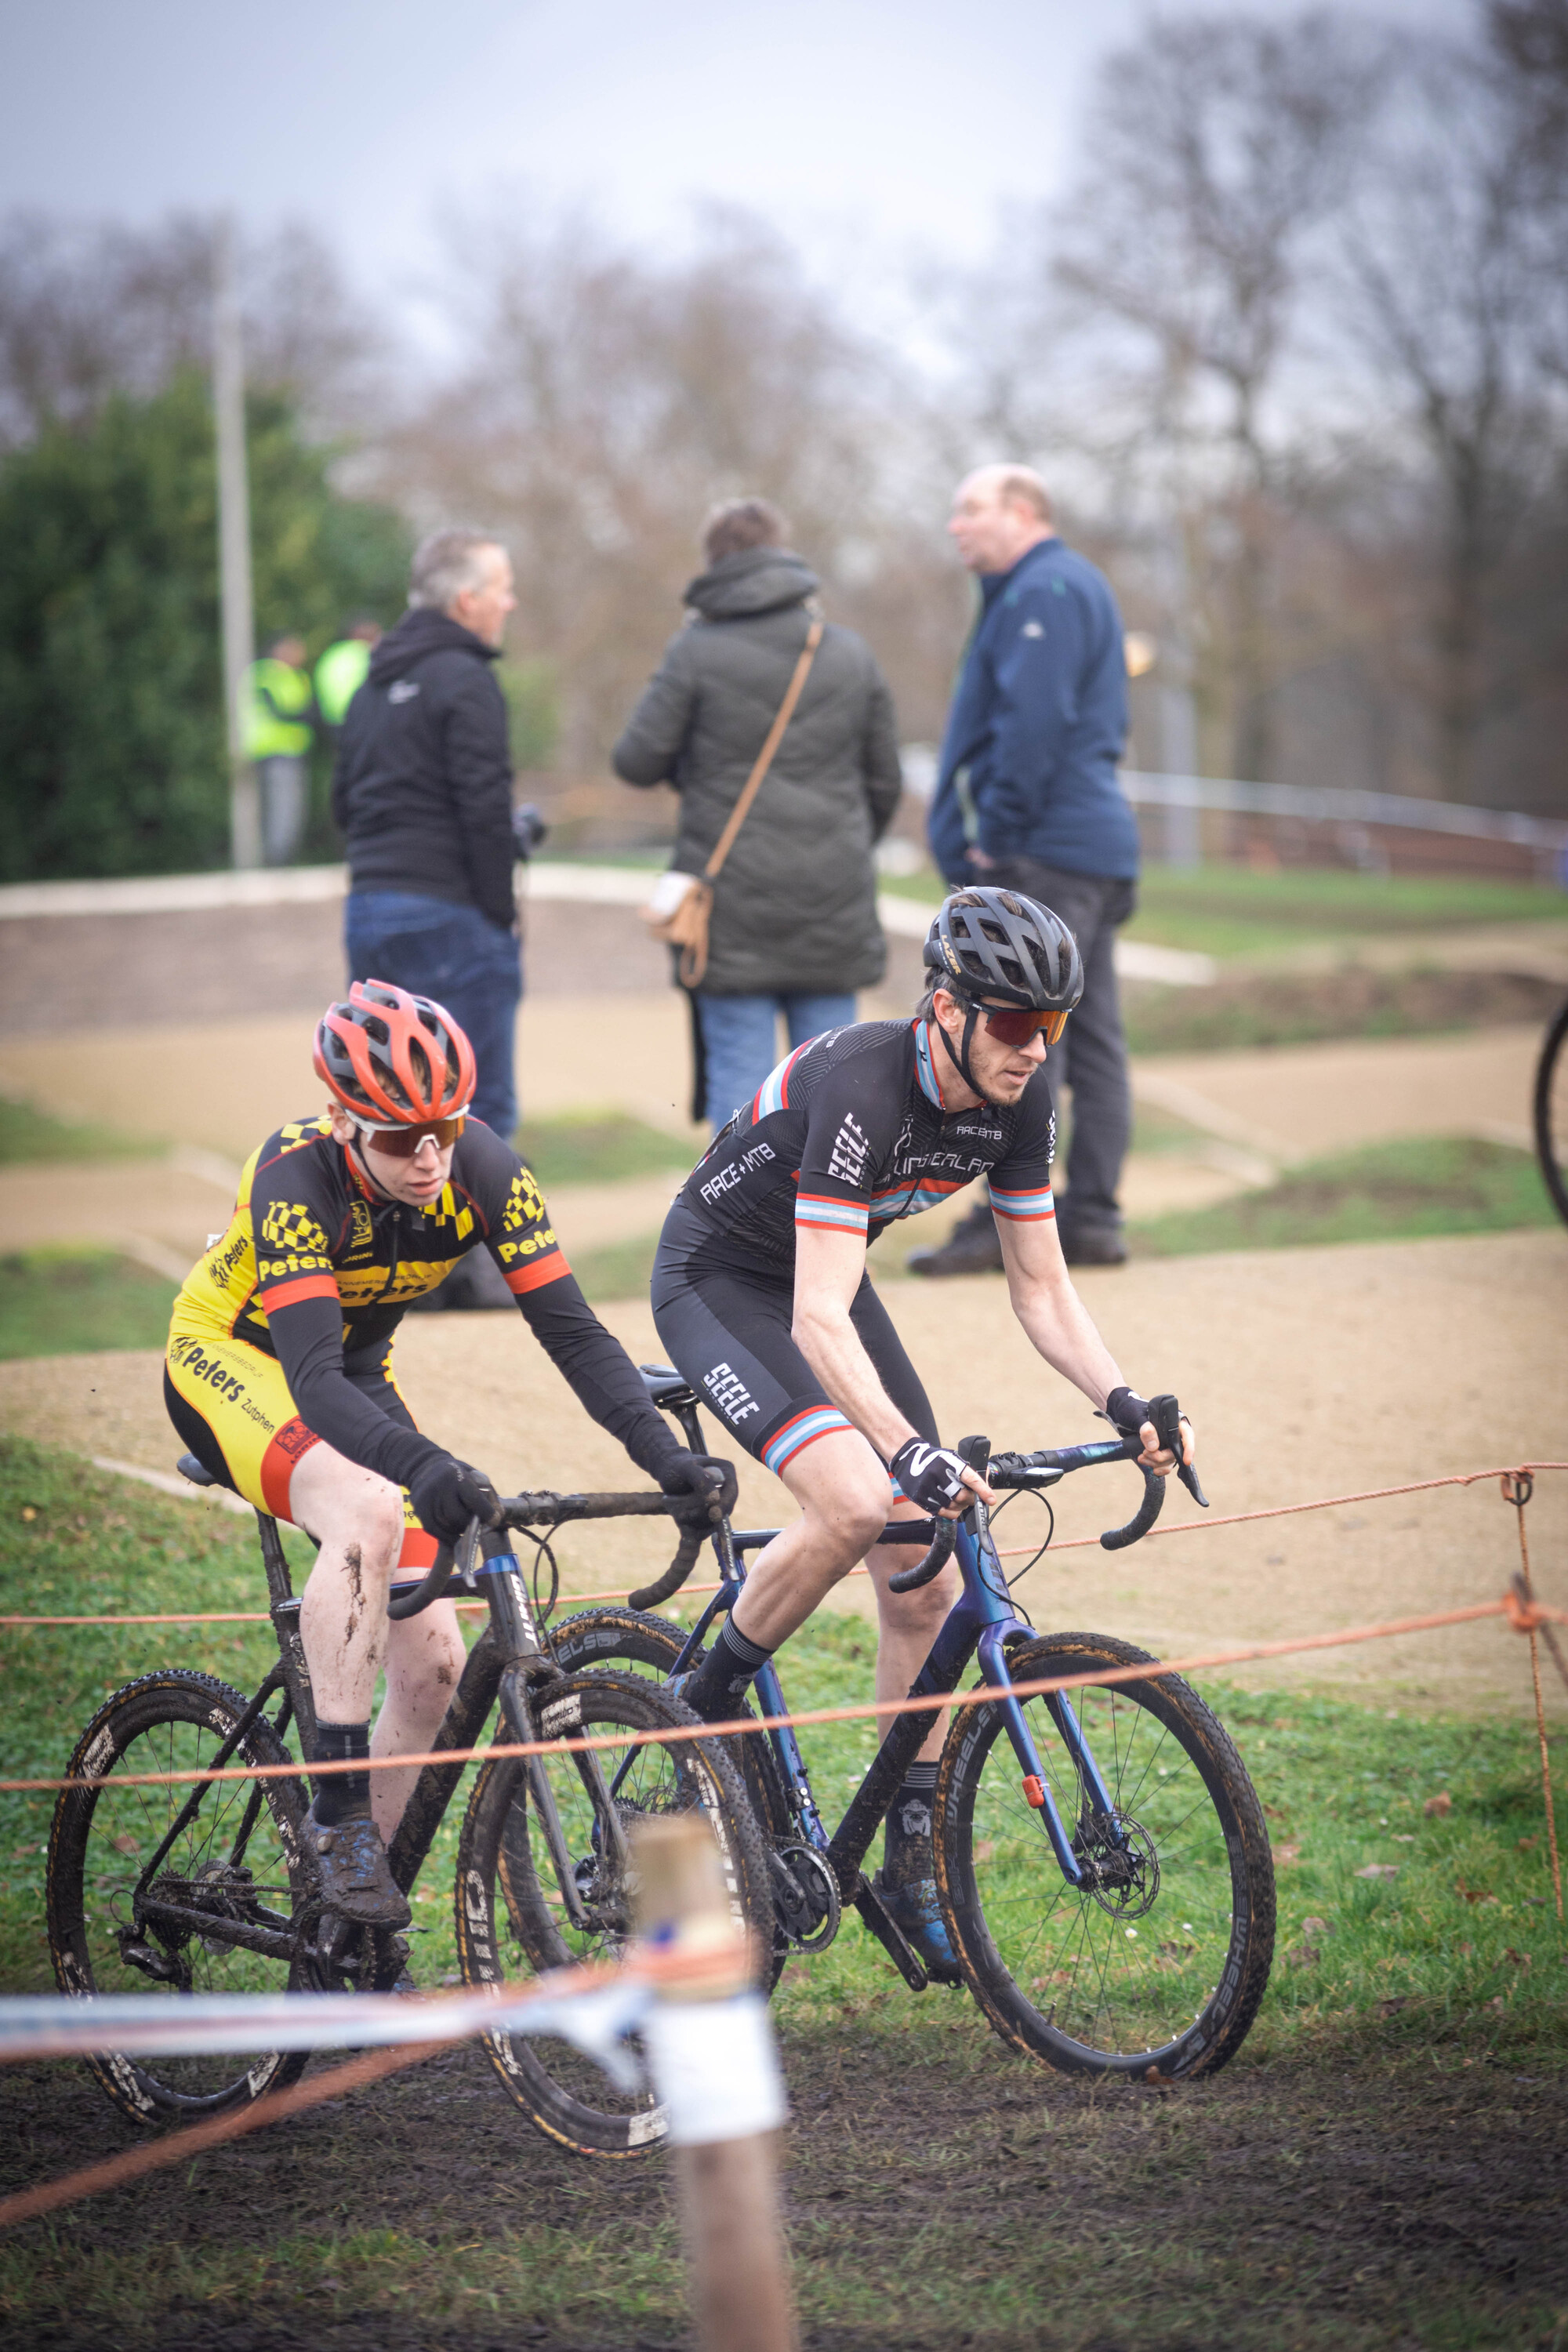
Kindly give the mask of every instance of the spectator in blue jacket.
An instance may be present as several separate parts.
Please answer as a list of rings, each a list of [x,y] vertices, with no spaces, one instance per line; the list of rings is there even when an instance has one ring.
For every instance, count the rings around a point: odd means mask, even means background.
[[[931,851],[949,886],[982,883],[1015,888],[1051,908],[1077,936],[1085,969],[1085,992],[1051,1060],[1073,1092],[1067,1191],[1058,1196],[1058,1226],[1069,1264],[1121,1264],[1127,1256],[1117,1191],[1131,1129],[1131,1095],[1113,960],[1114,929],[1132,914],[1140,855],[1136,823],[1115,775],[1128,725],[1122,624],[1111,588],[1099,570],[1058,539],[1045,483],[1026,467],[994,465],[972,473],[958,488],[949,528],[964,564],[979,577],[982,606],[950,711],[928,829]],[[942,1247],[912,1254],[910,1270],[936,1276],[1002,1266],[989,1201],[982,1201]]]

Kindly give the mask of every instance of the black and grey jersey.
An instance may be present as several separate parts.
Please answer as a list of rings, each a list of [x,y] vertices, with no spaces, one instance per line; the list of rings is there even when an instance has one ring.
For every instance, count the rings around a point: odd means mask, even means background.
[[[1051,1219],[1055,1118],[1043,1064],[1013,1106],[950,1110],[944,1103],[928,1023],[920,1020],[871,1022],[827,1032],[793,1052],[716,1137],[677,1197],[684,1231],[705,1260],[743,1268],[767,1265],[783,1275],[793,1268],[797,1226],[827,1226],[875,1239],[891,1223],[942,1203],[980,1176],[989,1176],[991,1205],[998,1217],[1020,1223]]]

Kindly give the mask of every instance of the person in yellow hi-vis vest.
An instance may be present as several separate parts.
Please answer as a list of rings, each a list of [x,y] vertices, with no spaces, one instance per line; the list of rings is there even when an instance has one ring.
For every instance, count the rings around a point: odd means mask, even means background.
[[[374,618],[362,614],[349,620],[341,637],[327,648],[315,666],[314,677],[315,698],[321,720],[334,741],[342,726],[351,702],[367,676],[372,653],[383,635],[381,625]]]
[[[243,698],[245,754],[257,769],[264,864],[273,866],[288,864],[298,853],[304,831],[308,805],[308,756],[313,740],[315,707],[310,676],[305,669],[306,647],[299,635],[287,631],[271,639],[263,656],[250,665],[246,674]]]

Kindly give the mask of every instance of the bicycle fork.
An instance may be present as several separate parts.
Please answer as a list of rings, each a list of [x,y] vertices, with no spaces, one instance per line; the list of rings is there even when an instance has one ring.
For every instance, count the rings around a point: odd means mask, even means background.
[[[502,1663],[499,1697],[502,1724],[512,1739],[526,1746],[542,1737],[534,1705],[534,1685],[559,1678],[553,1660],[540,1643],[529,1601],[521,1561],[502,1537],[488,1537],[482,1546],[493,1630]],[[565,1912],[574,1926],[587,1932],[595,1926],[584,1904],[543,1759],[531,1755],[523,1760],[528,1790],[554,1868]],[[618,1880],[623,1883],[630,1864],[629,1846],[596,1751],[586,1748],[573,1758],[583,1780]]]

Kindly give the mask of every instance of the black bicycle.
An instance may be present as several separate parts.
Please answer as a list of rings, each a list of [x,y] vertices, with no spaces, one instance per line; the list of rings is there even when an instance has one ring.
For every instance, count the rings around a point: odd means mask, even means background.
[[[977,1502],[958,1520],[889,1523],[882,1540],[930,1547],[894,1583],[901,1591],[930,1581],[956,1550],[963,1584],[910,1694],[930,1697],[953,1691],[977,1653],[983,1683],[1009,1696],[954,1710],[941,1758],[933,1811],[936,1876],[944,1920],[970,1992],[1011,2047],[1069,2074],[1170,2082],[1217,2070],[1236,2053],[1254,2020],[1270,1973],[1275,1922],[1273,1864],[1260,1804],[1233,1742],[1208,1706],[1181,1677],[1135,1672],[1158,1661],[1121,1640],[1086,1633],[1037,1633],[1010,1593],[985,1506]],[[932,1719],[927,1711],[897,1718],[833,1833],[824,1829],[796,1738],[787,1727],[735,1739],[773,1872],[774,1978],[790,1954],[823,1951],[852,1907],[914,1990],[928,1985],[926,1972],[860,1867]],[[697,1664],[707,1632],[744,1589],[744,1558],[777,1532],[721,1528],[712,1532],[722,1582],[690,1632],[651,1612],[689,1573],[679,1565],[648,1591],[564,1618],[555,1635],[556,1656],[572,1668],[623,1667],[664,1678]],[[986,1439],[967,1438],[957,1450],[997,1488],[1042,1494],[1079,1469],[1138,1459],[1140,1440],[1121,1437],[1057,1450],[991,1455]],[[650,1395],[678,1420],[693,1451],[705,1452],[694,1393],[669,1367],[644,1367]],[[1132,1520],[1100,1538],[1112,1551],[1140,1539],[1160,1516],[1167,1482],[1145,1470],[1143,1500]],[[771,1662],[754,1679],[757,1706],[768,1717],[786,1712],[783,1689]],[[1090,1678],[1072,1692],[1013,1696],[1013,1685],[1060,1676]],[[1178,1450],[1174,1398],[1153,1401],[1162,1443]],[[1093,1679],[1132,1668],[1126,1682]]]
[[[1533,1124],[1537,1156],[1542,1175],[1559,1216],[1568,1223],[1568,1003],[1566,1000],[1547,1029],[1537,1066],[1533,1097]]]
[[[310,1797],[304,1776],[132,1786],[132,1776],[295,1762],[287,1734],[313,1753],[315,1720],[289,1570],[274,1518],[258,1513],[279,1660],[252,1696],[203,1672],[165,1668],[126,1684],[97,1713],[73,1750],[68,1772],[106,1785],[61,1790],[52,1822],[47,1883],[47,1929],[58,1983],[68,1993],[395,1990],[408,1965],[406,1937],[351,1924],[326,1906],[300,1829]],[[615,1742],[605,1751],[486,1759],[473,1780],[460,1832],[455,1890],[457,1939],[463,1981],[483,1987],[579,1961],[616,1958],[630,1936],[627,1828],[641,1815],[701,1809],[720,1845],[736,1921],[769,1948],[773,1934],[770,1868],[742,1786],[721,1740],[658,1738],[698,1719],[647,1678],[596,1665],[584,1672],[564,1667],[507,1533],[479,1535],[477,1526],[417,1583],[394,1589],[391,1614],[410,1617],[454,1587],[489,1602],[489,1621],[471,1651],[431,1750],[476,1748],[499,1706],[498,1744],[594,1733]],[[496,2033],[486,2046],[508,2094],[544,2133],[576,2152],[621,2158],[662,2139],[665,2121],[649,2091],[617,2094],[595,2061],[563,2041]],[[88,2063],[116,2106],[139,2124],[191,2120],[243,2106],[300,2077],[309,2053],[261,2050],[238,2055],[140,2059],[108,2052]],[[392,1875],[410,1892],[466,1769],[460,1761],[423,1770],[389,1850]],[[546,1530],[571,1520],[681,1511],[662,1495],[535,1493],[504,1503],[505,1528]],[[687,1527],[671,1573],[689,1574],[702,1538]],[[214,1482],[188,1454],[178,1466],[196,1485]]]

